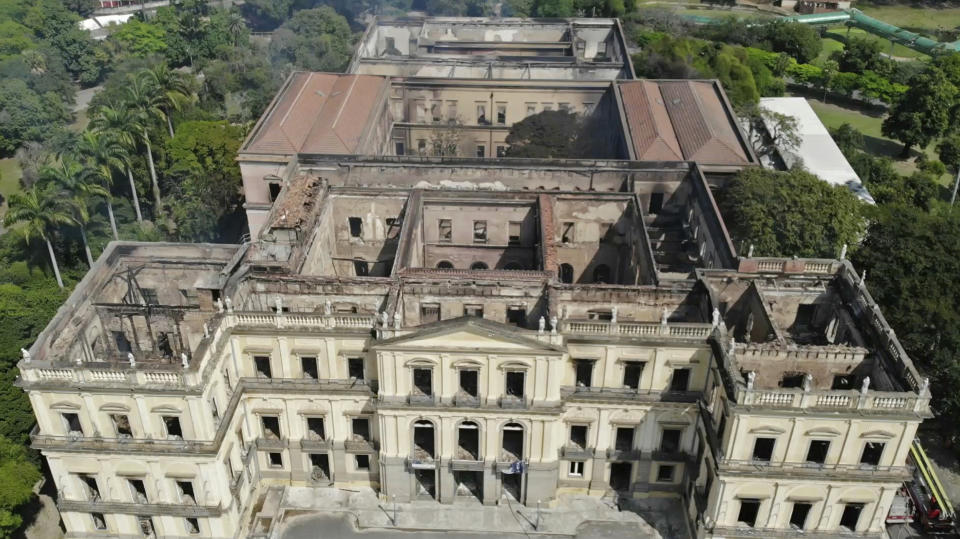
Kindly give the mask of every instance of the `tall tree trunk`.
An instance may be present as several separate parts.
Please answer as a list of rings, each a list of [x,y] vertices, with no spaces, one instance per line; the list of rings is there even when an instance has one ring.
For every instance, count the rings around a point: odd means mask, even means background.
[[[905,143],[903,147],[903,149],[900,155],[901,158],[906,159],[910,157],[911,150],[912,146],[912,143]]]
[[[113,236],[115,240],[119,240],[118,232],[111,201],[108,195],[106,200],[108,215]]]
[[[165,115],[169,133],[170,137],[173,138],[174,136],[174,128],[172,122],[171,112],[169,111],[165,111]]]
[[[45,239],[46,244],[48,248],[48,252],[55,275],[56,280],[60,289],[64,289],[64,284],[60,273],[56,257],[51,243],[49,239]]]
[[[154,163],[149,135],[145,128],[143,133],[146,146],[150,175],[151,173],[151,178],[153,194],[155,206],[155,219],[160,220],[163,214],[162,207],[161,197]]]
[[[90,250],[85,230],[85,227],[81,224],[80,229],[82,241],[85,253],[88,263],[89,267],[93,268],[92,267],[94,263],[93,260],[91,250]]]
[[[143,222],[139,199],[136,187],[133,177],[131,168],[127,166],[127,172],[132,194],[133,203],[136,213],[136,217],[139,224]]]

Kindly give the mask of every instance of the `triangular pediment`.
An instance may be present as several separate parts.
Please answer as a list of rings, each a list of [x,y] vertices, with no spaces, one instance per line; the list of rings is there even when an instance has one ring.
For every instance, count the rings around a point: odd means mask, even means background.
[[[503,324],[473,317],[460,318],[433,323],[419,327],[409,334],[382,341],[373,347],[378,349],[447,350],[502,351],[506,353],[530,353],[554,355],[562,354],[562,349],[548,343],[540,341],[533,335],[525,335],[525,331]]]

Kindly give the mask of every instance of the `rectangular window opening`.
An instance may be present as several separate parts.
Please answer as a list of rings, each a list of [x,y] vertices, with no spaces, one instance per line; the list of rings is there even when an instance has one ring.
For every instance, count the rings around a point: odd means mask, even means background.
[[[525,373],[521,371],[508,371],[506,374],[506,395],[512,397],[523,398],[524,392]]]
[[[770,438],[762,437],[755,440],[752,456],[752,460],[766,462],[770,462],[773,452],[776,440],[775,438]]]
[[[272,182],[268,184],[269,186],[269,198],[271,202],[276,201],[276,200],[281,192],[282,188],[282,184],[274,182]]]
[[[502,125],[506,125],[506,104],[497,104],[497,124]]]
[[[312,356],[301,356],[300,360],[301,362],[301,368],[304,378],[312,379],[314,380],[318,379],[318,375],[317,358]]]
[[[515,246],[521,245],[521,227],[522,223],[515,221],[510,221],[508,224],[508,245]]]
[[[812,504],[806,503],[794,502],[789,523],[792,528],[800,530],[806,529],[805,528],[806,523]]]
[[[142,479],[128,479],[128,485],[135,503],[147,503],[149,502],[144,482]]]
[[[662,465],[662,464],[658,466],[656,481],[661,482],[669,482],[673,481],[675,466],[673,465]]]
[[[272,373],[269,356],[254,356],[254,360],[256,372],[258,378],[272,378]]]
[[[524,307],[520,306],[512,306],[507,308],[507,323],[523,328],[526,324],[526,311]]]
[[[843,528],[845,528],[850,531],[856,531],[857,527],[864,504],[851,503],[853,504],[845,504],[839,525]]]
[[[444,242],[452,242],[452,220],[448,219],[439,219],[438,224],[438,235],[439,241]]]
[[[109,414],[115,431],[118,438],[128,439],[133,437],[131,425],[130,424],[128,415],[124,414]]]
[[[309,439],[316,440],[325,440],[324,418],[320,417],[307,417],[307,434]]]
[[[360,381],[364,381],[364,366],[362,358],[348,358],[348,374],[349,378],[354,379]]]
[[[875,466],[879,465],[885,447],[885,443],[879,442],[866,442],[860,461],[861,464]]]
[[[168,439],[173,440],[183,440],[183,435],[179,417],[175,416],[161,416],[161,419],[164,425]]]
[[[282,453],[278,452],[269,452],[268,455],[269,462],[269,466],[275,468],[279,468],[283,467]]]
[[[680,445],[682,430],[678,429],[664,429],[660,447],[660,451],[667,453],[677,453],[680,449]]]
[[[196,518],[187,517],[185,520],[185,526],[188,534],[195,535],[200,533],[199,520]]]
[[[419,395],[428,396],[432,396],[432,369],[418,368],[413,370],[413,384],[414,394]]]
[[[440,305],[436,303],[425,303],[421,305],[421,324],[424,324],[436,322],[440,320]]]
[[[483,220],[474,220],[473,223],[473,239],[474,243],[485,243],[487,240],[487,221]]]
[[[663,207],[664,193],[651,193],[649,202],[648,207],[648,214],[655,215],[660,213]]]
[[[806,459],[807,462],[821,464],[825,462],[830,446],[830,442],[826,440],[811,440]]]
[[[679,368],[673,370],[673,374],[671,379],[670,390],[673,391],[687,391],[689,388],[690,368]]]
[[[464,316],[471,316],[481,318],[483,318],[484,308],[483,310],[483,305],[464,305]]]
[[[311,478],[314,480],[328,479],[330,476],[328,455],[324,454],[311,454],[309,455],[311,466]]]
[[[633,389],[638,389],[645,363],[641,362],[628,362],[624,364],[624,373],[623,384],[627,387]]]
[[[478,397],[478,371],[474,370],[461,369],[459,372],[459,390],[471,397]]]
[[[783,375],[779,384],[780,388],[801,388],[803,387],[806,374],[801,372],[790,372]]]
[[[78,477],[80,481],[84,484],[84,488],[86,489],[87,499],[91,501],[97,501],[101,499],[99,486],[97,480],[94,476],[86,474],[79,474]]]
[[[262,415],[261,417],[262,433],[265,439],[277,440],[281,439],[280,425],[278,416],[274,416]]]
[[[620,427],[616,429],[615,448],[618,451],[631,451],[633,448],[633,443],[635,432],[635,428],[629,427]]]
[[[485,145],[481,144],[477,144],[476,149],[476,157],[481,158],[485,158],[486,156]]]
[[[369,455],[355,455],[355,464],[357,470],[369,470],[370,466]]]
[[[586,448],[587,444],[587,437],[588,427],[584,425],[572,425],[570,428],[570,444],[581,449]]]
[[[196,505],[196,500],[192,481],[181,480],[177,480],[176,485],[180,501],[187,504]]]
[[[370,441],[369,420],[366,418],[353,418],[351,423],[353,438],[358,441]]]
[[[749,527],[755,527],[756,522],[759,511],[761,500],[757,499],[740,499],[740,507],[737,519],[739,523],[742,523]]]
[[[592,384],[592,375],[594,362],[590,360],[575,360],[576,384],[579,387],[590,387]]]
[[[350,232],[350,235],[357,238],[362,237],[363,225],[363,220],[359,217],[349,217],[348,220]]]
[[[107,528],[104,515],[103,513],[91,513],[91,517],[93,521],[94,528],[97,530],[106,530]]]
[[[561,243],[567,244],[575,241],[574,238],[575,223],[571,222],[565,222],[561,224]]]

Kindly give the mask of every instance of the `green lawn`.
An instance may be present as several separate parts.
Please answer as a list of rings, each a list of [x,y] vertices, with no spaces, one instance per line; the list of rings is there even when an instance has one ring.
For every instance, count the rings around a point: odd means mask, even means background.
[[[811,62],[816,65],[822,65],[824,61],[830,58],[830,57],[833,52],[843,50],[844,46],[844,43],[838,40],[828,37],[824,37],[821,41],[823,46],[820,54]]]
[[[960,26],[960,8],[934,8],[930,7],[922,8],[905,5],[893,5],[875,6],[868,4],[857,3],[855,7],[870,16],[891,24],[905,28],[922,28],[932,30],[941,29],[952,29]]]
[[[21,170],[18,161],[14,158],[0,159],[0,194],[2,194],[4,200],[2,205],[0,205],[0,219],[6,212],[6,202],[10,195],[20,191],[21,187],[19,182],[21,175]]]
[[[859,28],[852,28],[843,26],[829,27],[824,35],[830,39],[825,39],[825,47],[827,46],[826,41],[836,41],[840,43],[842,49],[842,44],[846,39],[849,34],[850,39],[856,37],[865,38],[877,42],[881,45],[881,51],[885,54],[891,54],[896,57],[906,58],[925,59],[930,58],[925,54],[911,49],[900,44],[894,44],[891,49],[891,41],[881,37],[874,35]]]
[[[865,143],[865,150],[873,155],[890,157],[895,160],[895,168],[902,174],[910,174],[917,169],[913,159],[900,160],[899,155],[902,149],[902,143],[883,136],[881,132],[883,117],[855,109],[840,106],[808,98],[808,102],[821,120],[828,129],[835,129],[847,122],[864,135]],[[924,151],[930,159],[938,159],[935,149],[936,142],[930,144]],[[951,175],[947,174],[939,179],[941,184],[948,185],[951,180]]]

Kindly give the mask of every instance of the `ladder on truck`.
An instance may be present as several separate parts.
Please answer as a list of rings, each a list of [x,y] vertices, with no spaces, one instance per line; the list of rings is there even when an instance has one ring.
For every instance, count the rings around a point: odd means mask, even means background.
[[[919,441],[915,438],[910,449],[912,459],[916,469],[913,482],[908,485],[910,494],[916,504],[919,519],[925,532],[940,534],[952,534],[956,531],[954,527],[956,518],[950,499]]]

